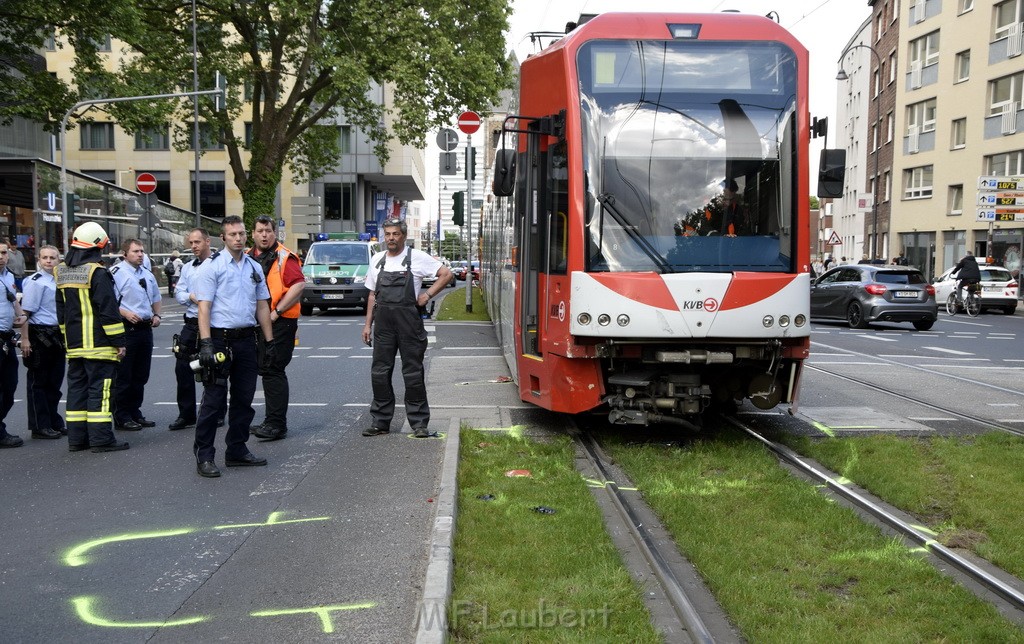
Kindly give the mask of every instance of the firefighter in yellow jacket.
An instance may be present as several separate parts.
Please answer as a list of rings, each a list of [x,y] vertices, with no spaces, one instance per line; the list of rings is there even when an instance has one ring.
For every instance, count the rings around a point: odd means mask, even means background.
[[[300,258],[277,240],[275,221],[267,216],[260,216],[255,221],[253,233],[254,245],[248,254],[262,266],[271,297],[270,306],[273,331],[274,359],[270,361],[264,360],[267,343],[259,337],[259,361],[265,399],[265,421],[251,430],[254,435],[266,441],[284,439],[287,433],[287,411],[289,399],[289,385],[286,373],[286,368],[292,357],[296,338],[301,296],[305,285]]]
[[[76,229],[66,259],[55,268],[57,319],[66,344],[68,358],[66,423],[70,451],[75,452],[91,448],[91,452],[107,452],[128,449],[129,445],[116,439],[112,429],[111,394],[118,362],[125,354],[125,329],[120,315],[112,277],[101,262],[102,249],[108,244],[107,234],[99,224],[87,221]]]

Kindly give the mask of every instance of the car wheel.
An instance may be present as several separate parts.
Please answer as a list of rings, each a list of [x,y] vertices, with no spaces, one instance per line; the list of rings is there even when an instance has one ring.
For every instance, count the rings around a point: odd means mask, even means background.
[[[1007,315],[1012,315],[1015,313],[1016,307],[1012,306],[1008,306],[1003,308],[1003,313]]]
[[[926,331],[932,328],[934,324],[934,320],[928,320],[924,321],[917,321],[913,322],[913,325],[916,330],[922,331]]]
[[[313,306],[310,304],[306,304],[302,303],[304,304],[300,304],[300,314],[303,316],[311,316],[313,312]]]
[[[847,322],[851,328],[862,329],[867,328],[868,324],[864,318],[863,309],[860,303],[855,301],[850,303],[847,312]]]

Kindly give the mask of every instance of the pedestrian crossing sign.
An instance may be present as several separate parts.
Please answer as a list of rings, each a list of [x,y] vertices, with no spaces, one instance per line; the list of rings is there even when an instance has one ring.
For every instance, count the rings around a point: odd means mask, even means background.
[[[826,245],[834,246],[838,245],[842,245],[841,240],[836,231],[833,231]]]

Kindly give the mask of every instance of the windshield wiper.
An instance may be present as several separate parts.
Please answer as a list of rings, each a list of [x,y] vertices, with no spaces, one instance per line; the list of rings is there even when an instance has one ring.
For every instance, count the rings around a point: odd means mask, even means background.
[[[626,233],[659,269],[663,273],[671,273],[675,272],[672,268],[644,236],[637,232],[633,226],[627,222],[624,217],[614,205],[615,197],[611,193],[605,192],[597,197],[598,201],[602,204]]]

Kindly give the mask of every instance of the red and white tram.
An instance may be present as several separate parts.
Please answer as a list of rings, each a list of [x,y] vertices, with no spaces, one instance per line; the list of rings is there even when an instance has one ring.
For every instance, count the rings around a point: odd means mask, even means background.
[[[494,191],[501,198],[483,223],[483,286],[522,399],[553,411],[576,413],[606,407],[612,422],[634,424],[669,421],[694,426],[697,416],[712,405],[747,398],[763,409],[796,402],[802,363],[809,350],[808,52],[787,31],[765,17],[737,14],[612,14],[597,15],[521,65],[518,114],[505,120],[502,149],[496,153]]]

